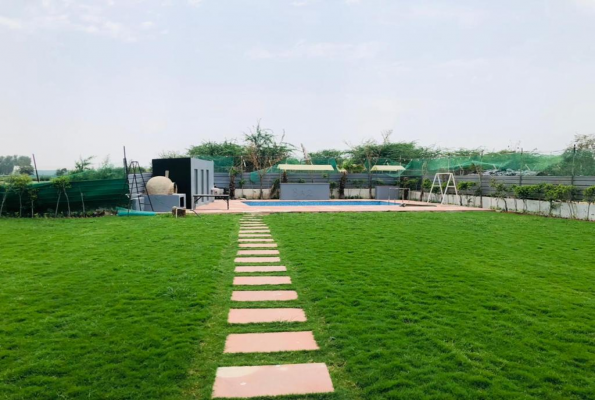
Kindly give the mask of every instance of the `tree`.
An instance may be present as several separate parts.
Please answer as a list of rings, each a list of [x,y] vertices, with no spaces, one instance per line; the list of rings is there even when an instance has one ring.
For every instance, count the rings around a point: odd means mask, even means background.
[[[59,177],[66,175],[68,172],[68,170],[66,168],[56,169],[56,176]]]
[[[67,189],[71,187],[71,183],[70,178],[66,176],[61,176],[63,177],[58,177],[51,180],[51,184],[56,190],[58,194],[57,205],[56,204],[55,216],[57,216],[61,195],[62,193],[66,196],[68,211],[68,216],[70,217],[71,212],[70,208],[69,199],[67,192]]]
[[[294,147],[291,144],[284,142],[284,135],[278,143],[272,131],[261,127],[259,121],[256,126],[252,128],[251,133],[245,134],[246,152],[247,158],[250,160],[259,177],[260,193],[258,198],[263,199],[263,186],[264,178],[268,170],[280,161],[288,157],[292,152]]]
[[[9,175],[13,172],[15,167],[19,167],[21,170],[25,167],[25,171],[29,170],[33,171],[33,168],[31,164],[31,158],[27,156],[19,156],[15,155],[13,156],[0,156],[0,175]]]
[[[39,189],[37,188],[33,185],[29,185],[27,189],[27,194],[29,199],[29,203],[31,208],[31,218],[33,218],[35,214],[34,209],[35,211],[35,203],[38,199]]]
[[[19,218],[22,217],[22,199],[23,195],[27,190],[32,181],[31,177],[28,175],[15,174],[17,175],[11,175],[9,179],[14,192],[16,193],[19,199]]]
[[[367,172],[368,176],[368,181],[369,197],[372,198],[372,168],[377,162],[382,152],[382,145],[377,144],[374,140],[367,140],[360,145],[353,148],[350,152],[355,159],[359,162],[363,163],[366,167]]]
[[[160,158],[167,159],[179,158],[183,158],[188,157],[188,156],[182,153],[175,151],[163,151],[158,154],[159,159]]]
[[[91,156],[86,158],[82,158],[80,155],[79,160],[75,161],[75,165],[74,172],[77,173],[83,172],[91,169],[92,160],[96,157],[95,156]]]
[[[19,174],[28,175],[33,175],[33,174],[35,171],[33,167],[29,165],[30,166],[23,166],[19,167]]]
[[[472,200],[468,197],[471,195],[471,191],[476,185],[476,183],[471,181],[461,181],[457,183],[457,190],[459,194],[460,205],[463,206],[463,196],[465,196],[465,205],[468,206],[471,201]]]
[[[587,220],[590,220],[590,210],[591,206],[595,201],[595,186],[591,186],[587,188],[586,188],[583,193],[584,199],[588,204],[587,215]]]
[[[13,183],[11,179],[9,178],[8,180],[4,182],[0,182],[0,187],[4,188],[3,189],[3,192],[2,201],[0,204],[0,216],[2,215],[3,207],[4,209],[5,202],[9,194],[13,189]]]
[[[346,152],[343,150],[329,149],[326,149],[315,152],[308,153],[311,159],[334,159],[338,165],[342,165],[346,155]]]
[[[527,212],[527,200],[531,198],[535,192],[534,188],[531,185],[523,186],[516,185],[512,188],[515,198],[521,199],[523,203],[523,212]]]
[[[345,197],[345,190],[347,183],[347,173],[343,172],[341,175],[341,177],[339,183],[339,199],[344,199]]]
[[[498,182],[497,180],[493,179],[489,185],[495,189],[494,195],[498,200],[502,200],[504,203],[504,207],[506,212],[508,212],[507,202],[506,199],[507,195],[510,191],[510,189],[503,183]]]
[[[239,170],[234,167],[231,167],[229,171],[230,182],[229,185],[229,193],[230,199],[235,199],[235,194],[236,186],[235,179],[236,181],[236,176],[239,172]]]
[[[187,151],[188,156],[201,158],[199,156],[218,157],[239,157],[243,155],[245,151],[244,147],[238,144],[233,140],[227,140],[227,139],[222,142],[206,141],[199,145],[191,146]]]
[[[561,160],[552,165],[544,170],[544,175],[575,176],[584,176],[595,175],[595,134],[591,135],[575,135],[572,144],[571,142],[562,155]]]

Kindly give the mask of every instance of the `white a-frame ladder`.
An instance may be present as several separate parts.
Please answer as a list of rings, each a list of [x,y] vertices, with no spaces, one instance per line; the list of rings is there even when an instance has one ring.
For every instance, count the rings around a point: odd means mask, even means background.
[[[446,194],[448,194],[448,189],[450,188],[454,189],[455,194],[458,198],[458,192],[457,190],[455,178],[453,173],[436,173],[433,180],[432,186],[429,193],[427,203],[430,202],[434,187],[439,187],[441,195],[441,199],[440,204],[444,204],[446,198]],[[446,186],[445,184],[444,189],[442,185],[443,181],[446,181]]]

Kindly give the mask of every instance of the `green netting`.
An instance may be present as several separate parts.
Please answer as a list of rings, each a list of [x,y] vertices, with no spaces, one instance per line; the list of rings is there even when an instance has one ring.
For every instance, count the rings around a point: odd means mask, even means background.
[[[339,172],[335,159],[331,158],[314,158],[309,160],[309,163],[305,160],[294,158],[288,158],[267,169],[266,173],[276,173],[280,174],[284,171],[279,170],[278,164],[305,165],[311,164],[314,165],[331,165],[335,173]],[[260,183],[260,176],[258,171],[253,171],[250,175],[250,181],[254,184]],[[306,170],[300,173],[308,173]],[[320,171],[314,172],[312,173],[320,173]],[[289,175],[292,172],[288,172]]]
[[[72,211],[82,211],[83,205],[87,211],[99,208],[114,208],[118,206],[127,207],[129,187],[126,179],[107,179],[109,180],[87,181],[71,182],[71,187],[66,190],[70,207]],[[50,182],[32,183],[32,188],[37,189],[37,198],[34,202],[34,209],[35,213],[54,213],[58,200],[58,193]],[[19,197],[17,193],[10,191],[6,199],[4,207],[4,213],[9,212],[19,212]],[[22,195],[22,202],[25,213],[31,214],[31,203],[29,195],[26,193]],[[67,212],[67,199],[63,193],[60,197],[59,208],[59,212]],[[6,187],[0,185],[0,202],[4,195]]]
[[[225,172],[229,173],[230,170],[235,166],[239,166],[242,162],[241,157],[221,156],[206,156],[200,155],[202,156],[195,157],[200,159],[214,162],[214,172]]]
[[[593,152],[584,151],[582,152],[569,152],[559,155],[555,155],[528,153],[497,153],[482,155],[459,157],[445,157],[433,159],[418,159],[410,161],[400,176],[412,176],[431,175],[441,172],[450,172],[461,175],[477,173],[499,175],[535,175],[564,176],[595,175],[595,158]]]

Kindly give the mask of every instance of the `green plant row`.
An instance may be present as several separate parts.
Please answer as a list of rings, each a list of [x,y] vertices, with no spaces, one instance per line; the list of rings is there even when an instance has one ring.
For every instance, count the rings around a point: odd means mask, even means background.
[[[113,208],[127,204],[128,185],[124,179],[73,182],[69,176],[62,176],[54,178],[49,182],[38,183],[32,181],[30,176],[22,174],[15,174],[9,176],[5,181],[0,183],[0,216],[32,217],[41,216],[81,216],[94,215],[96,209]]]

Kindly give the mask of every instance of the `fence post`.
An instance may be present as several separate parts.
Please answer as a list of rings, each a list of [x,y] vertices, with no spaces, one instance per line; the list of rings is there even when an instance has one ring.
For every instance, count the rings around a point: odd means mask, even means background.
[[[520,158],[520,162],[519,179],[519,186],[522,186],[523,168],[523,148],[521,148]]]
[[[576,144],[574,144],[573,149],[572,169],[571,172],[571,185],[574,185],[575,175],[575,166],[576,148]]]
[[[478,171],[479,179],[479,190],[480,204],[480,208],[483,208],[483,188],[482,184],[483,184],[482,180],[483,170],[483,149],[480,153],[480,164],[479,169],[476,165],[476,171]]]

